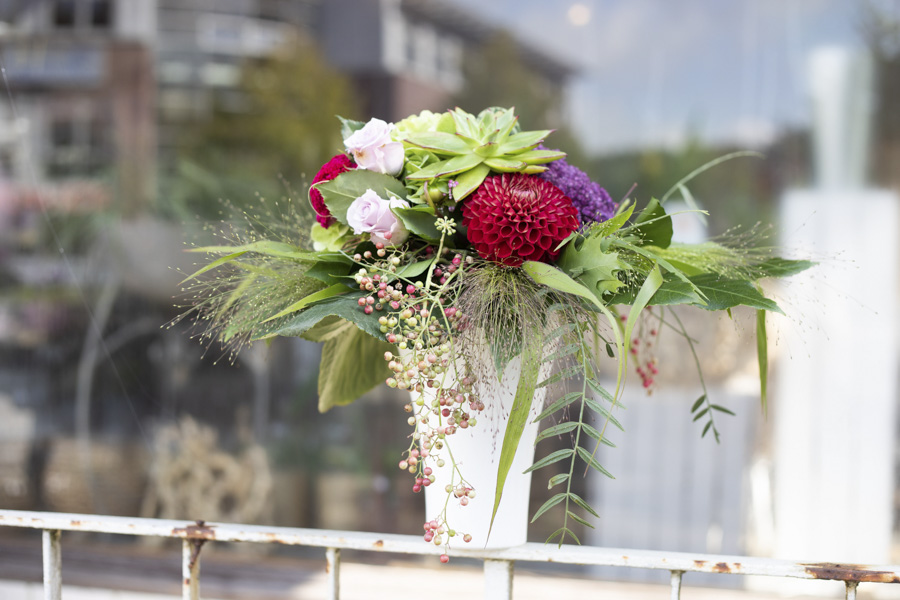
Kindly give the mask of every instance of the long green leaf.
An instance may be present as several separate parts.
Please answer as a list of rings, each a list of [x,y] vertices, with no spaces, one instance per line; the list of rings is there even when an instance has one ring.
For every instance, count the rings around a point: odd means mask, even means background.
[[[558,399],[536,417],[532,422],[538,422],[554,413],[578,399],[582,397],[582,393],[575,391],[567,394]]]
[[[559,424],[548,428],[539,433],[535,441],[535,444],[548,437],[552,437],[571,432],[579,426],[579,423],[573,421]]]
[[[569,495],[575,503],[577,505],[596,518],[600,518],[600,515],[584,500],[576,494],[573,493]]]
[[[569,447],[564,449],[558,450],[543,458],[536,462],[530,467],[524,471],[526,473],[534,471],[549,465],[560,461],[571,456],[575,451]]]
[[[509,415],[500,453],[495,496],[491,519],[487,535],[488,540],[501,499],[506,479],[513,462],[520,440],[525,428],[533,401],[540,367],[542,348],[540,344],[534,343],[524,343],[521,358],[521,372],[513,404]]]
[[[765,310],[756,310],[756,324],[757,354],[759,371],[760,387],[761,408],[764,416],[767,416],[767,385],[768,363],[768,354]]]
[[[531,521],[532,523],[536,521],[539,517],[552,507],[557,505],[565,499],[567,495],[566,493],[558,493],[545,502],[538,510],[533,517]]]
[[[567,511],[567,515],[574,520],[582,525],[590,528],[595,529],[595,526],[582,517],[571,511]]]
[[[336,284],[329,287],[311,294],[292,304],[275,315],[263,321],[265,323],[300,310],[305,307],[316,302],[346,293],[350,292],[352,289],[342,284]]]
[[[742,157],[751,157],[762,158],[764,155],[758,152],[752,151],[738,151],[723,156],[708,162],[693,171],[674,184],[663,196],[660,201],[661,204],[664,204],[670,196],[682,186],[700,174],[722,163],[735,158]]]
[[[580,446],[577,449],[579,456],[591,467],[610,478],[615,480],[615,477],[608,471],[595,459],[593,455],[584,448]]]

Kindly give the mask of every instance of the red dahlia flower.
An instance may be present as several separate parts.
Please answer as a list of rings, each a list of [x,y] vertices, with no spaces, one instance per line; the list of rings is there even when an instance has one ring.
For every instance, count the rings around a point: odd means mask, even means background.
[[[332,180],[342,173],[355,168],[356,166],[353,160],[343,153],[333,157],[324,164],[315,176],[312,182],[313,185],[320,182]],[[309,200],[317,215],[316,219],[320,225],[327,228],[335,221],[324,202],[321,192],[314,187],[311,187],[309,193]]]
[[[481,257],[510,266],[519,266],[525,261],[545,261],[554,259],[558,253],[555,249],[559,243],[578,228],[577,210],[570,199],[556,186],[538,177],[524,174],[503,174],[486,178],[482,184],[463,206],[463,225],[467,227],[467,236]]]

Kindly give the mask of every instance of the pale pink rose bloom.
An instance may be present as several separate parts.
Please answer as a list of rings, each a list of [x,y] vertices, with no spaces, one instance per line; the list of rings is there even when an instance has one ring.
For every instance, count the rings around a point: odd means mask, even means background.
[[[403,224],[392,212],[391,208],[408,207],[408,202],[397,198],[384,199],[371,189],[367,189],[365,193],[356,199],[350,206],[347,212],[347,222],[356,234],[369,233],[373,242],[378,243],[383,243],[387,246],[394,246],[402,243],[408,238],[408,232]]]
[[[344,140],[346,149],[353,157],[359,167],[384,174],[397,175],[402,171],[404,159],[404,151],[402,142],[392,141],[390,133],[393,126],[377,118],[373,118],[360,129]]]

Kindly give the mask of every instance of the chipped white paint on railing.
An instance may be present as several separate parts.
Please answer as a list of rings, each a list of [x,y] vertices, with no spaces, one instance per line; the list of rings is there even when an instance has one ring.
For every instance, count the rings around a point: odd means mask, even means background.
[[[189,522],[155,519],[0,510],[0,526],[38,529],[43,531],[45,600],[60,600],[60,531],[85,531],[138,536],[153,536],[183,539],[183,599],[197,600],[199,596],[199,563],[202,544],[211,541],[271,543],[325,548],[330,599],[337,600],[339,595],[340,551],[346,549],[426,555],[440,555],[443,549],[422,542],[421,536],[258,526],[222,523]],[[855,600],[858,583],[900,583],[900,565],[873,566],[827,563],[798,563],[775,559],[577,546],[562,546],[528,543],[513,548],[486,550],[462,548],[458,544],[449,551],[450,556],[480,559],[484,561],[486,598],[512,598],[513,565],[515,561],[540,562],[666,570],[671,572],[671,599],[680,599],[681,579],[683,572],[720,573],[844,581],[846,588],[846,599]]]

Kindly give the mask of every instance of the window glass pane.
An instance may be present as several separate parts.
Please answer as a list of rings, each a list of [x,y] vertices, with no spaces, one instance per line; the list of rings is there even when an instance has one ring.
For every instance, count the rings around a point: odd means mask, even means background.
[[[53,19],[54,26],[64,28],[70,28],[75,26],[75,0],[57,0],[54,4]]]
[[[91,26],[99,28],[108,28],[112,23],[112,0],[93,0],[91,4]]]

